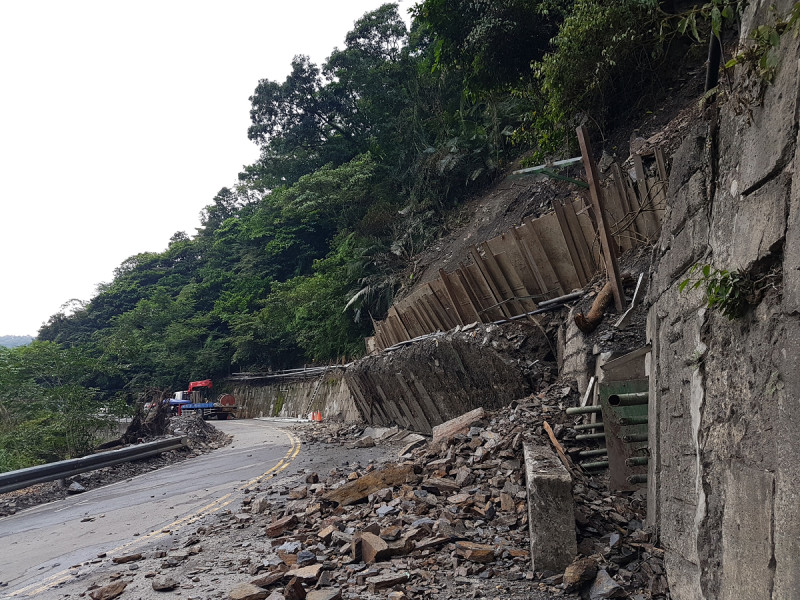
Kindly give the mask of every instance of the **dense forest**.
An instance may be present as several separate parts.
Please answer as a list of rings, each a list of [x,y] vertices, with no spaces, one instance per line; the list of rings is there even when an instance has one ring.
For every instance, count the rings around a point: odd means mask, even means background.
[[[237,371],[277,369],[362,355],[372,319],[383,318],[397,291],[415,281],[414,256],[448,229],[448,217],[465,199],[489,185],[512,161],[573,156],[575,142],[569,134],[577,122],[589,122],[598,135],[626,116],[622,107],[641,109],[664,89],[664,77],[676,71],[688,48],[739,3],[719,0],[678,13],[674,3],[651,0],[424,0],[413,6],[410,31],[394,4],[386,4],[360,18],[322,65],[297,55],[285,81],[259,80],[251,98],[249,137],[260,149],[260,159],[240,172],[237,185],[221,189],[202,212],[201,225],[195,233],[175,232],[165,251],[141,253],[126,259],[92,299],[52,316],[29,347],[0,351],[0,470],[82,452],[98,423],[76,434],[68,420],[95,401],[130,403],[145,389],[182,389],[192,378],[220,378]]]

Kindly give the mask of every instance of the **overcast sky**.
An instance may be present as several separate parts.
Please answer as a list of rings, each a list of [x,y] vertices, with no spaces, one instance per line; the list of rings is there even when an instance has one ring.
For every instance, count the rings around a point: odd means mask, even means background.
[[[4,0],[0,2],[0,240],[0,335],[35,335],[40,325],[70,299],[90,300],[98,283],[111,281],[113,269],[132,254],[163,250],[176,230],[194,235],[201,211],[221,188],[233,184],[242,166],[254,162],[259,152],[247,138],[250,96],[260,78],[284,80],[294,54],[306,54],[319,64],[339,45],[358,17],[384,3],[380,0],[260,0],[150,0],[124,1]],[[411,0],[399,3],[406,20]]]

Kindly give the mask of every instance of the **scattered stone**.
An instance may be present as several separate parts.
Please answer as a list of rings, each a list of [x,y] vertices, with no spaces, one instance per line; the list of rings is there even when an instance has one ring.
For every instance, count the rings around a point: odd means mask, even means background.
[[[305,583],[316,582],[323,565],[319,564],[315,564],[299,568],[293,569],[285,573],[284,578],[293,578]]]
[[[118,564],[122,564],[135,561],[141,560],[143,556],[140,552],[135,554],[127,555],[112,558],[112,562]]]
[[[366,579],[370,593],[374,593],[381,590],[393,587],[393,586],[405,583],[409,580],[409,573],[389,573],[387,574],[370,577]]]
[[[432,442],[434,444],[450,440],[457,435],[469,431],[470,425],[485,418],[485,412],[483,408],[478,408],[434,427],[432,431]]]
[[[299,579],[295,577],[291,579],[284,589],[283,594],[287,600],[305,600],[307,594]]]
[[[581,588],[585,584],[594,580],[598,569],[597,561],[591,557],[576,560],[566,568],[563,577],[563,583],[567,592],[575,591]]]
[[[161,577],[154,577],[152,582],[152,586],[153,590],[158,591],[168,591],[172,590],[180,584],[176,580],[168,576],[163,576]]]
[[[606,570],[599,570],[589,591],[589,596],[590,600],[603,600],[611,598],[622,598],[628,595],[610,576]]]
[[[494,558],[495,549],[492,545],[479,544],[467,541],[458,541],[456,544],[456,554],[464,558],[473,562],[484,563],[491,562]]]
[[[283,534],[288,529],[294,526],[297,522],[297,517],[294,515],[288,515],[267,525],[265,532],[270,537],[277,537]]]
[[[386,559],[389,555],[389,547],[386,541],[374,534],[369,532],[362,532],[361,537],[361,555],[364,562],[370,564]]]
[[[233,588],[229,593],[229,600],[264,600],[267,596],[267,591],[261,588],[248,583],[242,583]]]
[[[121,595],[127,586],[127,582],[121,581],[117,581],[107,585],[96,589],[90,592],[89,595],[92,600],[111,600]]]
[[[306,596],[306,600],[342,600],[342,595],[340,589],[332,589],[328,590],[312,590],[308,592]]]
[[[86,488],[82,485],[76,481],[70,484],[67,489],[67,493],[72,494],[77,494],[85,492]]]

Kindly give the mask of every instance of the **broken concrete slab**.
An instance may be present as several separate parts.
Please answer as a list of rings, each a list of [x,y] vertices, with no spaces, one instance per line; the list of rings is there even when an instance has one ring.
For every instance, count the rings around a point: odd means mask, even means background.
[[[549,448],[526,443],[524,447],[525,468],[527,485],[532,568],[536,571],[550,570],[560,572],[571,564],[577,552],[575,529],[574,502],[572,495],[572,480],[570,475],[557,457]]]

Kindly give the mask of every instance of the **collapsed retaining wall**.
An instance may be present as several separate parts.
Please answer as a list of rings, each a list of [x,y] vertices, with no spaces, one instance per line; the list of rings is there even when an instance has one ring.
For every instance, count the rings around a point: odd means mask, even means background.
[[[347,369],[345,378],[359,410],[368,423],[379,426],[397,425],[427,434],[437,425],[476,408],[496,409],[526,395],[531,389],[531,369],[498,353],[510,346],[518,346],[529,338],[543,337],[535,330],[528,335],[496,326],[480,326],[471,331],[431,337],[379,355],[366,357]]]
[[[735,86],[716,114],[710,109],[704,121],[694,129],[674,156],[661,241],[656,245],[649,297],[648,338],[651,343],[650,380],[648,519],[658,528],[665,551],[671,594],[677,600],[800,598],[800,439],[797,435],[800,418],[800,176],[798,121],[800,114],[800,39],[788,33],[780,38],[780,64],[773,85],[766,85],[743,66],[736,66]],[[678,287],[694,263],[745,272],[769,285],[745,316],[731,320],[708,308],[703,288],[681,292]],[[771,21],[769,2],[749,4],[743,17],[741,44],[755,27]],[[785,0],[777,2],[778,15],[786,14],[794,2]],[[754,102],[763,90],[763,105],[741,108],[749,102]]]
[[[325,420],[359,421],[360,417],[344,380],[342,370],[338,369],[318,377],[291,380],[262,377],[244,381],[236,382],[233,393],[240,408],[239,415],[243,418],[268,417],[303,417],[313,411],[320,411]],[[314,392],[319,387],[315,397]]]

